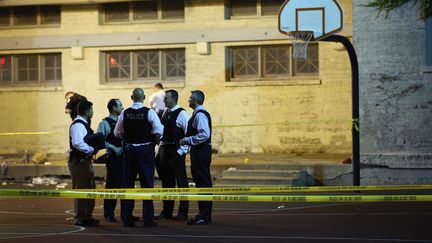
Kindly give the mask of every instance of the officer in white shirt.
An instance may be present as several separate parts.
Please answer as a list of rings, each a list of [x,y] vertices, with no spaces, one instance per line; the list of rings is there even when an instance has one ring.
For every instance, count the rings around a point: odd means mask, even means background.
[[[185,164],[185,156],[188,150],[188,145],[180,146],[179,141],[186,136],[189,117],[186,111],[177,104],[178,100],[178,93],[174,90],[167,90],[164,101],[167,108],[162,115],[161,121],[164,127],[163,137],[161,139],[158,155],[159,159],[156,163],[156,167],[158,172],[159,178],[161,179],[163,188],[174,188],[176,185],[180,188],[188,188],[188,181]],[[188,217],[188,213],[189,201],[180,201],[178,212],[178,214],[173,218],[174,200],[163,200],[163,211],[154,218],[159,220],[168,219],[186,221]]]
[[[186,136],[179,141],[180,145],[190,145],[191,171],[193,179],[196,184],[196,187],[212,187],[212,180],[210,170],[212,148],[211,143],[212,121],[209,112],[204,109],[203,105],[205,97],[203,92],[199,90],[192,91],[188,101],[189,103],[189,107],[194,110],[191,118],[188,123],[187,132]],[[187,225],[205,225],[211,223],[212,209],[212,201],[198,201],[199,212],[195,217],[188,220]]]
[[[85,142],[85,138],[93,134],[93,131],[90,126],[91,120],[93,113],[92,103],[88,101],[83,101],[78,104],[77,112],[78,114],[71,124],[69,133],[70,149],[68,164],[72,180],[72,189],[95,189],[94,172],[92,161],[92,155],[96,152],[94,148]],[[92,214],[94,209],[95,203],[95,199],[75,199],[75,214],[76,221],[75,225],[80,226],[95,226],[99,224],[99,221],[93,218]]]
[[[163,89],[163,85],[160,83],[158,83],[154,85],[156,92],[151,95],[149,99],[150,105],[151,108],[155,110],[159,117],[160,118],[166,107],[164,102],[165,92]]]

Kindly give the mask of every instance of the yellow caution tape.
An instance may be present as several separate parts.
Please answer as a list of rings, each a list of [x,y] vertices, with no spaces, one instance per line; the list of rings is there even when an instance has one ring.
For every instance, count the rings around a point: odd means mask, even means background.
[[[307,120],[300,121],[302,120],[296,121],[294,120],[281,122],[265,123],[260,123],[240,124],[235,124],[217,125],[213,125],[213,128],[224,128],[245,127],[266,126],[284,126],[296,124],[296,125],[301,124],[312,124],[316,125],[318,123],[344,123],[349,122],[349,120],[345,120],[341,119],[342,120],[321,120],[305,121]]]
[[[344,191],[368,191],[399,190],[432,190],[432,185],[384,185],[380,186],[323,186],[301,187],[237,187],[215,188],[133,188],[129,189],[125,188],[111,189],[77,189],[77,191],[102,192],[123,193],[167,193],[171,194],[200,193],[211,193],[216,194],[221,193],[228,194],[251,193],[271,193],[276,192],[280,193],[319,192]]]
[[[295,196],[279,195],[193,195],[187,194],[187,195],[143,193],[119,193],[97,192],[92,192],[68,190],[32,190],[10,189],[0,189],[0,196],[17,197],[43,197],[66,198],[93,199],[120,199],[143,200],[174,200],[197,201],[218,201],[241,202],[379,202],[402,201],[432,201],[432,195],[299,195]]]
[[[40,135],[55,134],[59,132],[6,132],[4,133],[0,133],[0,136],[6,136],[23,135]]]

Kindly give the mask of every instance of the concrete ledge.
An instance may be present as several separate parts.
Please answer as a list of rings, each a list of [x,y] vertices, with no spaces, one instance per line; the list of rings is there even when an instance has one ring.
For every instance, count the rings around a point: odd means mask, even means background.
[[[57,164],[53,165],[33,164],[13,164],[8,166],[6,174],[0,174],[0,181],[5,179],[10,180],[15,180],[15,182],[24,182],[28,179],[31,178],[47,176],[64,176],[69,177],[70,173],[67,164],[61,165]],[[212,165],[211,170],[213,178],[219,178],[223,171],[230,167],[228,165]],[[100,178],[106,178],[106,170],[105,165],[101,164],[94,164],[94,173],[95,177]],[[188,163],[186,166],[188,177],[191,178],[190,166]],[[155,172],[155,177],[158,177],[156,170]]]
[[[385,154],[364,154],[362,153],[360,157],[362,164],[374,166],[379,166],[389,168],[397,168],[416,169],[423,168],[432,169],[432,154],[428,153],[406,154],[399,153]]]
[[[395,185],[418,184],[432,184],[432,169],[401,169],[379,168],[363,168],[361,171],[361,185]]]

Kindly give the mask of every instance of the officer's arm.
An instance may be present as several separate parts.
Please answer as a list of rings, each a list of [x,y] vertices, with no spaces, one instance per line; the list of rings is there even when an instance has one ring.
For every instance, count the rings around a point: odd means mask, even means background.
[[[148,117],[147,117],[149,122],[152,126],[151,134],[153,134],[156,139],[156,142],[159,142],[160,138],[162,137],[163,133],[164,126],[161,124],[160,120],[155,111],[150,109],[148,112]]]
[[[188,141],[190,145],[196,145],[200,144],[204,142],[210,138],[210,132],[209,123],[208,119],[206,115],[202,113],[197,113],[193,122],[193,123],[196,128],[198,132],[195,136],[188,137],[189,141]]]
[[[123,138],[124,131],[123,128],[124,118],[123,120],[124,115],[124,111],[123,110],[118,118],[114,131],[114,133],[115,137],[119,138]]]
[[[94,152],[94,148],[90,146],[86,143],[84,142],[84,138],[87,134],[87,131],[83,124],[77,123],[71,127],[70,136],[71,134],[71,142],[73,147],[79,151],[87,154],[91,154]]]
[[[184,110],[180,112],[178,117],[176,121],[176,125],[181,128],[182,128],[184,134],[186,136],[189,117],[188,113]],[[189,146],[187,145],[181,145],[179,149],[177,151],[178,154],[182,155],[187,153],[189,149]]]

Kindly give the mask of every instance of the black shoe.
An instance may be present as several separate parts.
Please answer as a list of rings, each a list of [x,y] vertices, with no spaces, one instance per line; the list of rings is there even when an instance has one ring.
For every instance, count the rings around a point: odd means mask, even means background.
[[[75,222],[75,226],[79,226],[84,227],[89,225],[86,223],[88,222],[79,220]]]
[[[140,218],[136,216],[132,216],[132,220],[135,221],[140,221]]]
[[[171,219],[174,217],[172,215],[168,215],[163,212],[161,212],[158,216],[154,216],[155,221],[156,220],[160,220]]]
[[[187,214],[181,213],[180,213],[174,217],[173,218],[174,221],[187,221],[188,219],[188,218]]]
[[[144,222],[142,227],[146,228],[149,227],[156,227],[159,225],[155,222]]]
[[[196,218],[189,219],[186,223],[188,225],[206,225],[210,223],[210,220],[207,220],[196,217]]]
[[[135,223],[133,222],[135,221],[126,221],[128,222],[123,222],[123,227],[136,227]]]
[[[108,216],[109,217],[105,217],[106,222],[113,223],[117,223],[118,221],[116,218]]]
[[[86,227],[95,226],[99,225],[99,221],[93,218],[92,219],[86,220],[80,220],[76,221],[75,225],[77,226]]]
[[[89,225],[87,226],[95,226],[99,225],[100,222],[98,222],[100,221],[93,218],[90,218],[92,219],[88,220]]]

